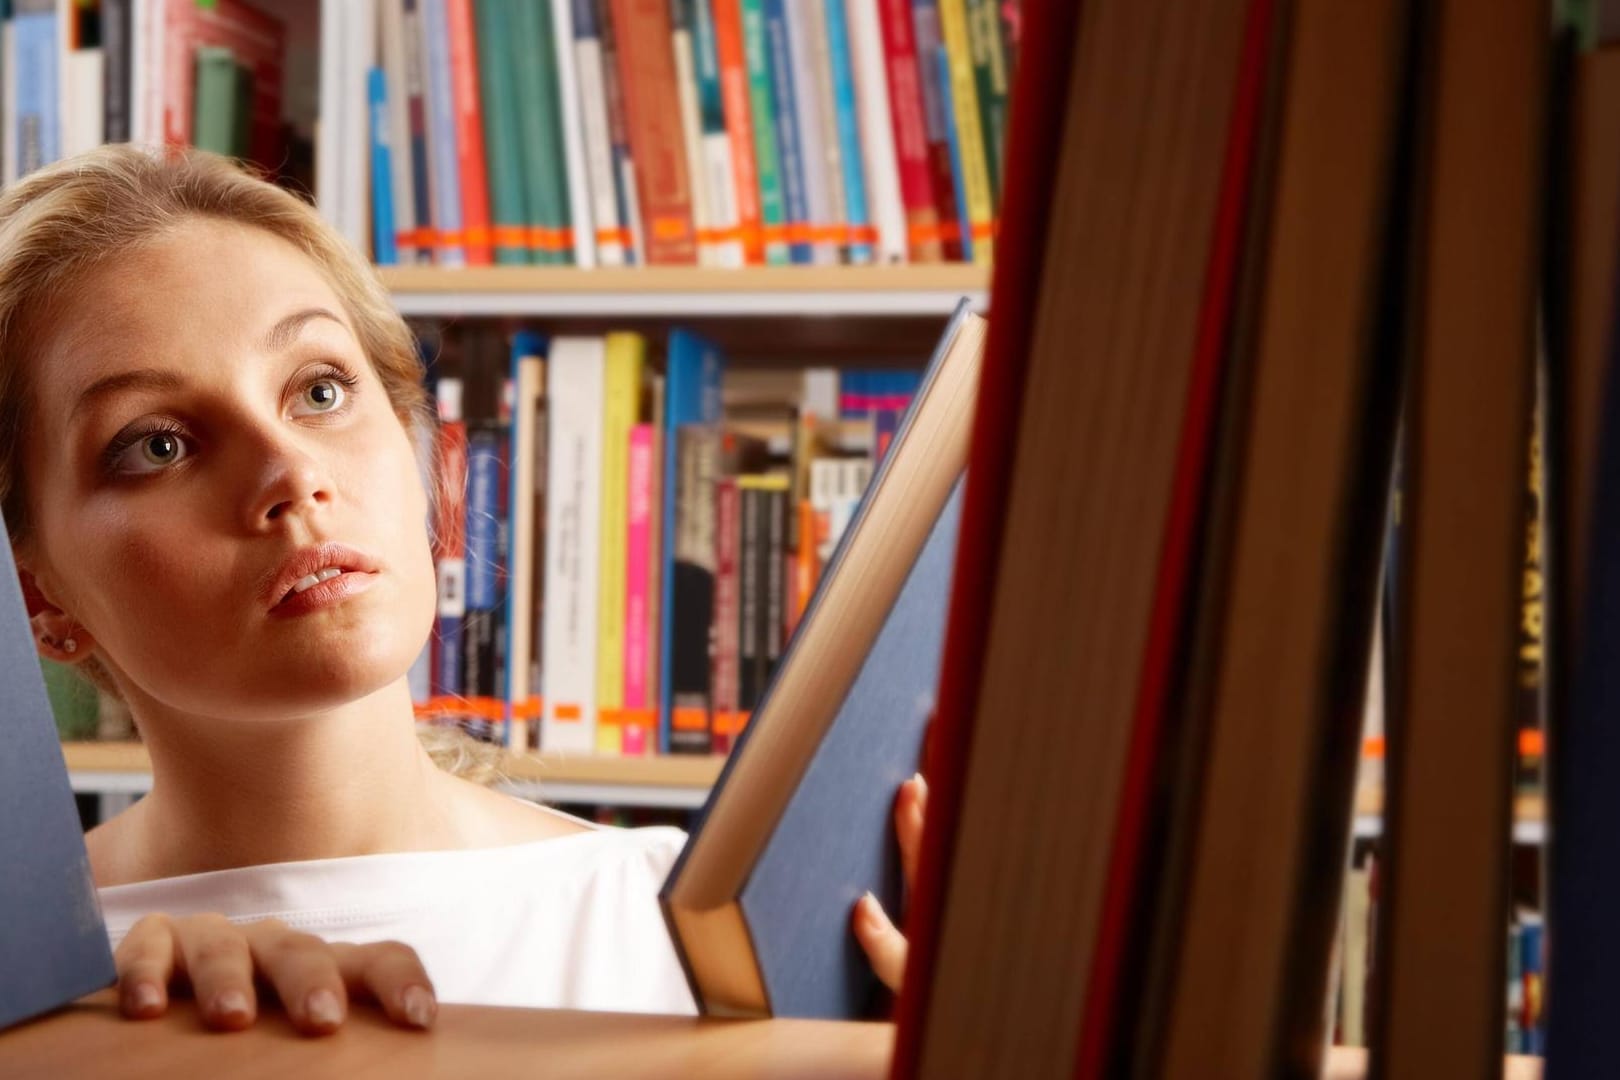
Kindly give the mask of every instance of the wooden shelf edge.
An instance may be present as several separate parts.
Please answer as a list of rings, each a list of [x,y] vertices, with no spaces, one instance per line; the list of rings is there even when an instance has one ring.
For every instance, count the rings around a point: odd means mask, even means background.
[[[382,282],[394,293],[470,293],[505,294],[538,292],[642,295],[666,293],[754,293],[981,292],[989,288],[989,267],[957,264],[936,265],[748,268],[735,270],[667,267],[577,269],[570,267],[485,267],[454,269],[414,266],[377,267]]]
[[[725,761],[721,756],[674,755],[640,758],[622,758],[580,755],[508,755],[503,766],[510,778],[518,781],[636,787],[669,787],[705,790],[714,784]],[[64,759],[70,771],[84,773],[150,773],[151,764],[146,748],[138,742],[63,742]]]

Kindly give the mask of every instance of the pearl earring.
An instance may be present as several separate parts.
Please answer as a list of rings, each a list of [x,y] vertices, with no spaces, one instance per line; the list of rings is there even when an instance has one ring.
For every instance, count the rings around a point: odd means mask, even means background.
[[[76,640],[70,637],[63,642],[63,646],[64,651],[71,654],[76,651],[77,645]]]

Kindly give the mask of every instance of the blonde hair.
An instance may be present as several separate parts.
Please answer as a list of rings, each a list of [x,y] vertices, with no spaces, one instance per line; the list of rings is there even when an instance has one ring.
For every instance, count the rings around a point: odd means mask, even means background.
[[[57,316],[75,301],[75,286],[88,275],[198,218],[258,228],[294,245],[313,262],[340,300],[362,347],[406,432],[432,431],[435,421],[414,336],[369,265],[308,204],[229,159],[197,150],[159,150],[113,143],[36,171],[0,194],[0,505],[14,546],[24,551],[34,538],[21,455],[30,415],[29,361]],[[437,761],[461,775],[487,774],[497,751],[450,728],[421,728],[424,743]],[[93,656],[80,663],[84,676],[113,695],[118,691],[102,665]],[[438,499],[444,479],[432,460],[426,462],[430,500]],[[416,439],[417,446],[431,446],[433,440]]]

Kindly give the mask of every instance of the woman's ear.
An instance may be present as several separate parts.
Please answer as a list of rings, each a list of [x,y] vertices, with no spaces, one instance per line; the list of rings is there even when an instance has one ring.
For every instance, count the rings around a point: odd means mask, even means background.
[[[79,625],[65,612],[50,600],[33,573],[19,559],[18,572],[26,609],[34,635],[38,652],[42,657],[64,664],[74,664],[88,658],[94,650],[94,640],[88,631]]]

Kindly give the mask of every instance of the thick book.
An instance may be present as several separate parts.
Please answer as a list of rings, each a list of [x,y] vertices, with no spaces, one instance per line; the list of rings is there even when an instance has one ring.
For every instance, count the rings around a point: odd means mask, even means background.
[[[628,139],[635,166],[635,197],[638,202],[647,263],[663,265],[691,265],[697,262],[697,244],[693,221],[693,199],[683,142],[668,4],[659,0],[611,0]]]
[[[0,687],[0,718],[6,733],[6,752],[0,756],[0,857],[6,868],[5,884],[0,889],[0,917],[5,921],[0,935],[0,1029],[33,1017],[114,983],[114,965],[91,874],[80,823],[71,792],[6,530],[0,525]]]
[[[852,904],[869,889],[899,910],[891,813],[896,786],[916,770],[938,672],[946,588],[954,553],[957,490],[965,463],[986,323],[963,308],[953,317],[895,446],[874,478],[775,674],[708,799],[703,819],[667,880],[659,898],[696,999],[709,1015],[864,1016],[873,1005],[876,982],[848,927]]]

